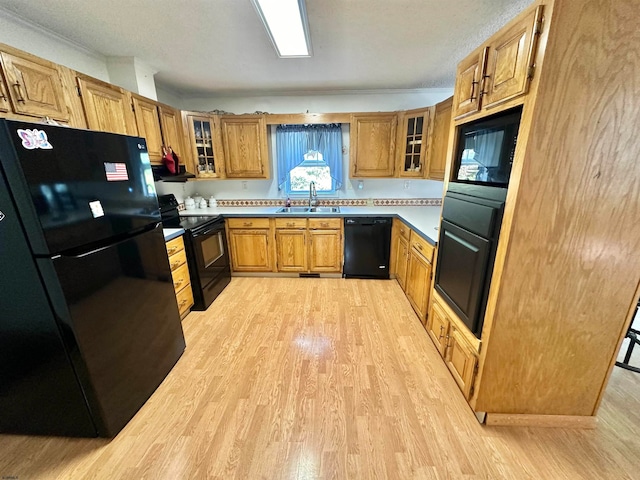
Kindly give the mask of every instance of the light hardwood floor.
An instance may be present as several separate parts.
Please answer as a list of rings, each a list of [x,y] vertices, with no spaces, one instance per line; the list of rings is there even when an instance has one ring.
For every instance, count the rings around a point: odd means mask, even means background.
[[[169,376],[143,408],[114,440],[0,436],[0,478],[37,479],[377,479],[611,479],[640,478],[640,375],[616,368],[601,408],[596,430],[582,430],[487,427],[479,425],[396,281],[277,278],[235,278],[207,312],[190,313],[183,322],[188,349]]]

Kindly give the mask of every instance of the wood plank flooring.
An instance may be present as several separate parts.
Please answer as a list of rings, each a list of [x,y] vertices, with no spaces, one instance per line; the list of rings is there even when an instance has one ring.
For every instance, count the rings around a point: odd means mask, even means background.
[[[471,479],[640,479],[640,375],[616,368],[595,430],[581,430],[487,427],[478,424],[396,281],[277,278],[235,278],[207,312],[191,312],[183,322],[188,349],[166,380],[125,429],[114,440],[0,436],[0,478],[37,479]]]

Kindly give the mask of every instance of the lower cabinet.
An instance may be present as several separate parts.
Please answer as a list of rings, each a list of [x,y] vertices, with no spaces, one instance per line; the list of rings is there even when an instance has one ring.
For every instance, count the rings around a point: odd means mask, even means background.
[[[408,261],[405,288],[405,292],[412,306],[424,324],[426,321],[431,287],[432,269],[432,262],[434,247],[412,230],[410,235]],[[401,246],[399,252],[403,251]]]
[[[229,245],[231,256],[232,270],[236,272],[269,272],[273,271],[274,260],[271,248],[270,239],[272,232],[269,218],[229,218],[227,222]]]
[[[173,282],[177,300],[180,316],[183,317],[189,312],[194,303],[193,294],[191,286],[186,254],[184,247],[183,237],[181,236],[166,242],[166,246],[171,269]]]
[[[338,218],[279,218],[275,220],[276,230],[277,272],[341,273],[342,269],[342,220]]]
[[[394,219],[394,226],[396,238],[395,264],[395,274],[398,282],[406,293],[406,285],[407,271],[409,256],[409,250],[410,228],[400,221],[401,220]]]
[[[426,327],[429,335],[443,358],[453,377],[468,401],[473,394],[473,386],[475,379],[480,344],[479,340],[475,339],[469,331],[465,332],[465,328],[439,297],[435,291],[433,298]]]

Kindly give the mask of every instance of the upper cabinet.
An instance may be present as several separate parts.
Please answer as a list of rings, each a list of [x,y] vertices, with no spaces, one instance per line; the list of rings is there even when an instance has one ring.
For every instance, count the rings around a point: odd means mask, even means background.
[[[183,112],[183,120],[188,130],[188,136],[195,167],[194,172],[197,178],[224,178],[224,164],[221,146],[222,142],[220,132],[219,117],[202,113],[192,112]]]
[[[158,110],[156,103],[138,95],[133,94],[132,97],[136,122],[139,136],[146,139],[148,153],[151,163],[156,164],[162,163],[162,147],[163,143]]]
[[[181,118],[181,112],[171,107],[164,105],[158,105],[159,111],[160,123],[163,141],[163,145],[167,147],[171,147],[172,151],[177,154],[181,164],[186,165],[190,164],[190,154],[183,146],[184,131]]]
[[[130,135],[137,135],[137,130],[131,102],[128,92],[116,86],[85,76],[78,76],[77,81],[86,117],[88,128],[94,130]]]
[[[0,110],[8,111],[7,97],[10,101],[14,113],[24,115],[38,117],[43,117],[47,116],[60,121],[67,121],[69,116],[65,102],[59,72],[55,64],[31,55],[24,53],[0,51],[0,57],[6,83],[6,87],[0,87]]]
[[[480,47],[460,63],[457,70],[454,103],[454,117],[458,119],[484,109],[490,108],[527,93],[530,81],[533,75],[533,63],[538,35],[541,27],[543,6],[539,6],[521,19],[495,36],[486,44]]]
[[[427,164],[428,178],[438,180],[444,180],[451,123],[451,116],[453,101],[453,96],[435,105],[433,112],[433,116],[431,133],[428,146]]]
[[[350,155],[351,177],[392,177],[394,173],[397,114],[393,113],[355,114],[351,115],[350,131]]]
[[[0,77],[0,112],[8,112],[10,108],[9,99],[6,87],[3,79],[1,75]]]
[[[424,178],[426,174],[425,162],[428,143],[431,112],[430,108],[415,110],[398,113],[398,170],[398,177],[411,177]]]
[[[241,116],[226,115],[219,117],[224,151],[225,174],[227,178],[269,178],[269,163],[266,128],[266,118],[262,115],[245,115]]]

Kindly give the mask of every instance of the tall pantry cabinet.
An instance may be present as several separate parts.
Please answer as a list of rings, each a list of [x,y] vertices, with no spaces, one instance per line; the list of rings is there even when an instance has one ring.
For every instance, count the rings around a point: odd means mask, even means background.
[[[637,138],[637,127],[640,123],[640,98],[637,94],[638,63],[629,61],[640,49],[640,39],[635,2],[538,0],[460,64],[454,97],[452,129],[447,153],[450,160],[456,148],[455,128],[464,123],[522,105],[523,111],[477,360],[477,371],[459,381],[474,411],[489,424],[552,425],[591,426],[640,293],[640,191],[637,180],[640,176],[640,143]],[[431,330],[435,342],[442,329],[434,325]],[[502,68],[491,70],[491,62],[501,62]],[[470,98],[477,95],[478,105],[471,107]],[[449,161],[445,181],[451,176]],[[524,62],[531,52],[531,63]]]

